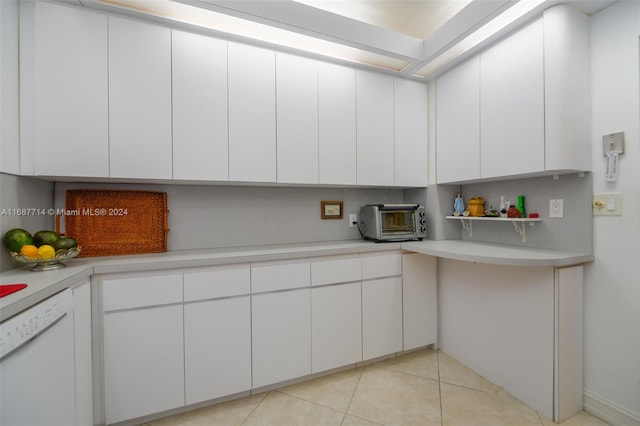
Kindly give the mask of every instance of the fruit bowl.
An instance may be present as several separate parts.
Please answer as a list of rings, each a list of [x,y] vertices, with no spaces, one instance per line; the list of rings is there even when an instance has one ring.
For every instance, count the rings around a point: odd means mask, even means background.
[[[45,259],[39,258],[30,258],[19,253],[10,251],[10,253],[16,263],[27,264],[35,264],[31,271],[42,271],[59,269],[67,266],[62,261],[74,258],[74,257],[78,256],[81,251],[81,247],[78,246],[67,250],[58,250],[54,257]]]

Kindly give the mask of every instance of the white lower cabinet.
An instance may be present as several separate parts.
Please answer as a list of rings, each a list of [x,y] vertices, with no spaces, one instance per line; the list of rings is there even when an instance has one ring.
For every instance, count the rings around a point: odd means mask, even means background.
[[[311,289],[312,335],[312,372],[316,373],[362,361],[361,282],[350,283],[316,288]]]
[[[86,425],[93,424],[93,407],[92,350],[91,307],[91,296],[90,281],[86,281],[73,289],[74,305],[74,331],[75,369],[76,413],[76,424],[81,425]]]
[[[387,278],[367,281],[362,282],[362,326],[363,360],[368,360],[402,351],[403,344],[402,339],[402,278],[398,277]]]
[[[268,385],[311,374],[311,331],[310,288],[252,295],[252,334],[253,388],[257,388]]]
[[[188,271],[184,273],[184,301],[185,401],[187,405],[251,390],[251,349],[250,272],[249,265],[229,265]]]
[[[402,279],[402,256],[400,251],[361,254],[362,268],[362,334],[363,360],[368,360],[402,351],[403,346]]]
[[[360,256],[352,255],[331,256],[315,259],[311,263],[311,280],[312,372],[316,373],[362,361],[362,330],[361,285],[362,272]]]
[[[166,306],[136,309],[106,313],[104,317],[104,374],[106,423],[110,424],[183,406],[184,400],[183,305]]]
[[[185,396],[187,405],[241,392],[251,390],[251,351],[250,296],[239,297],[191,303],[184,305],[185,371]]]
[[[402,309],[403,317],[403,347],[405,351],[437,343],[437,258],[417,253],[402,254],[402,268],[403,278],[402,291],[403,305]]]
[[[192,268],[161,273],[132,273],[110,274],[99,277],[103,369],[101,373],[104,418],[100,420],[107,424],[137,419],[185,406],[206,402],[399,352],[415,348],[435,343],[436,333],[435,257],[403,254],[398,250],[363,254],[356,254],[245,264]],[[406,269],[403,282],[403,262]]]
[[[123,421],[184,406],[184,364],[182,286],[182,274],[159,275],[153,274],[132,275],[107,277],[102,280],[104,381],[105,420],[107,424]]]

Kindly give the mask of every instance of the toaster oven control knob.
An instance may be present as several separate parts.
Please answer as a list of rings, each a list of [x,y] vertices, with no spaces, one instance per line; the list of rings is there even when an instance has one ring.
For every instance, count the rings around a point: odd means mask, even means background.
[[[423,218],[425,217],[425,213],[424,211],[420,211],[419,214],[420,217]]]
[[[426,223],[425,219],[420,219],[420,224],[423,225]]]
[[[426,231],[426,229],[423,225],[420,229],[421,233],[425,233]]]

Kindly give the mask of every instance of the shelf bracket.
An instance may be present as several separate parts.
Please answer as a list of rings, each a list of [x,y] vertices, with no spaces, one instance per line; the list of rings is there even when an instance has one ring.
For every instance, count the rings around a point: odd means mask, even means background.
[[[461,219],[461,223],[465,231],[466,230],[468,232],[468,236],[471,237],[472,237],[472,221],[470,220]]]
[[[527,223],[523,222],[512,221],[513,224],[516,232],[521,236],[522,240],[522,242],[526,242],[526,224]],[[533,222],[530,222],[530,225],[533,226]]]

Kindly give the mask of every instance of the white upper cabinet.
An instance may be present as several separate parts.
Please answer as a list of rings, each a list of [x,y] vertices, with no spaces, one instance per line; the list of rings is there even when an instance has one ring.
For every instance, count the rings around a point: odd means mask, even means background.
[[[426,187],[428,180],[428,156],[427,141],[428,137],[427,128],[428,117],[427,112],[427,84],[404,79],[394,78],[394,127],[395,135],[394,139],[395,165],[395,186],[405,186]]]
[[[436,170],[438,183],[443,183],[476,179],[480,177],[480,62],[479,57],[474,57],[440,77],[436,82]]]
[[[436,116],[437,178],[439,183],[461,182],[486,178],[510,177],[518,175],[590,170],[589,121],[590,102],[589,87],[589,31],[588,16],[570,6],[558,5],[545,10],[543,17],[523,28],[499,43],[437,79],[437,112]]]
[[[590,20],[588,16],[567,5],[558,5],[545,10],[544,15],[544,23],[545,85],[544,89],[545,103],[545,170],[591,170],[591,150],[590,119],[591,113],[590,88],[590,45],[589,36]]]
[[[172,31],[172,80],[173,132],[173,179],[224,181],[228,181],[228,138],[227,115],[227,41],[180,31]]]
[[[109,119],[110,141],[110,177],[165,179],[172,179],[171,78],[171,29],[126,19],[109,16]]]
[[[394,81],[393,77],[366,71],[356,70],[357,137],[357,185],[367,185],[394,186],[394,103]]]
[[[544,69],[543,46],[543,21],[539,20],[524,28],[480,55],[480,103],[481,177],[485,178],[515,175],[543,171],[545,150],[544,141]]]
[[[325,63],[319,63],[318,77],[319,93],[318,97],[319,107],[319,184],[335,184],[356,185],[356,164],[357,160],[356,137],[356,95],[355,70],[341,66]]]
[[[23,75],[23,93],[22,102],[29,113],[23,116],[23,127],[31,127],[23,136],[28,138],[33,133],[34,161],[34,175],[108,177],[109,173],[107,43],[107,16],[80,9],[40,2],[25,5],[23,10],[33,16],[31,38],[22,39],[23,48],[31,44],[33,62],[22,63],[25,72],[32,64],[34,72]]]
[[[276,182],[276,129],[275,52],[268,50],[235,43],[228,43],[228,82],[229,144],[229,180],[234,181],[263,182]]]
[[[318,63],[312,60],[278,52],[276,56],[277,128],[277,182],[282,183],[295,183],[318,184]]]

